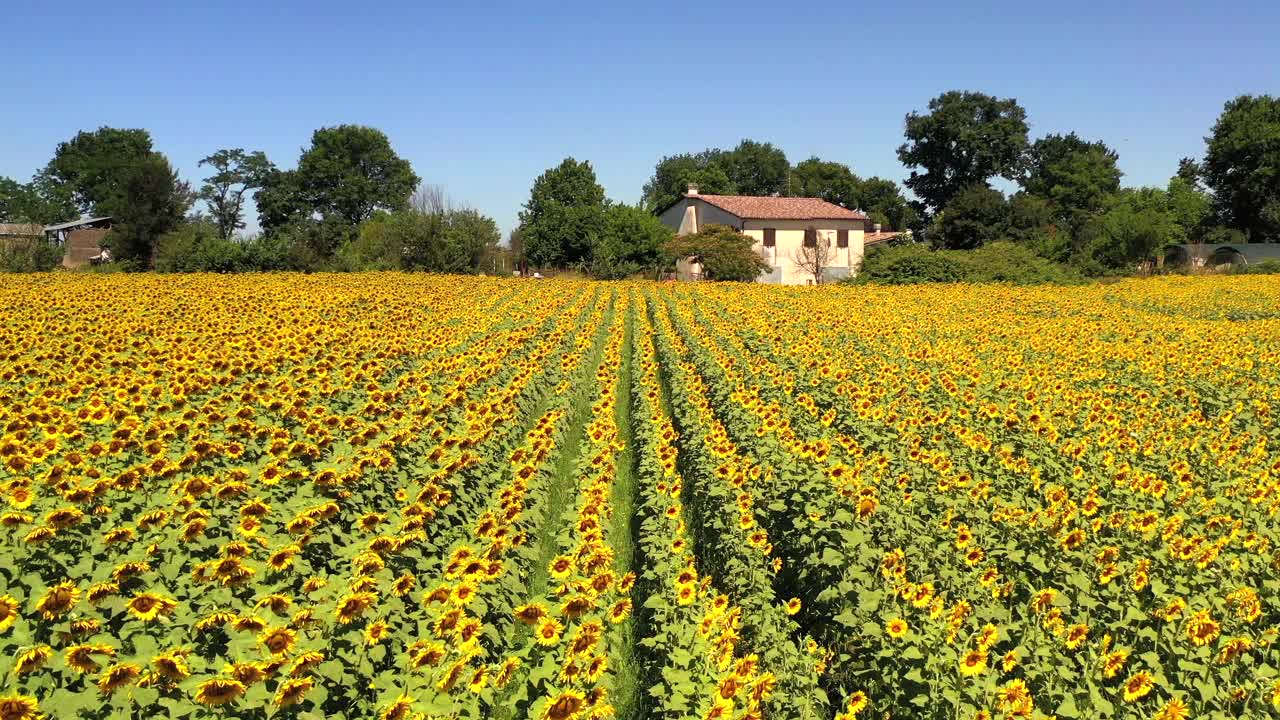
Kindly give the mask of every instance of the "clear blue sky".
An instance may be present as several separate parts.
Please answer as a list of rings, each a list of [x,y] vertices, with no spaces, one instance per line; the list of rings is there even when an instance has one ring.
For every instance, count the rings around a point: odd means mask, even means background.
[[[1280,2],[1272,0],[1109,2],[805,2],[575,3],[234,1],[224,2],[72,2],[9,0],[0,14],[7,32],[0,74],[0,173],[24,181],[49,159],[57,143],[99,125],[147,128],[184,177],[199,185],[198,159],[221,147],[261,149],[281,167],[292,167],[315,127],[358,122],[383,129],[423,179],[512,228],[533,178],[568,155],[591,161],[610,198],[633,203],[661,155],[732,145],[746,137],[775,143],[795,162],[813,155],[850,164],[857,173],[901,179],[907,174],[896,158],[905,114],[947,89],[969,89],[1017,99],[1027,110],[1033,136],[1073,130],[1116,148],[1127,185],[1165,184],[1181,156],[1202,154],[1204,137],[1227,99],[1242,93],[1280,93]]]

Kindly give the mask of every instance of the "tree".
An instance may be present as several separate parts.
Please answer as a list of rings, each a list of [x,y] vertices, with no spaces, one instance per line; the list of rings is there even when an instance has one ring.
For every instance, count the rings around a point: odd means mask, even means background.
[[[43,223],[47,221],[40,215],[40,200],[31,184],[23,184],[6,177],[0,177],[0,222]]]
[[[1207,149],[1203,164],[1204,181],[1213,193],[1215,210],[1221,223],[1244,231],[1251,242],[1280,242],[1280,97],[1243,95],[1228,102],[1206,141]]]
[[[605,208],[603,233],[593,249],[590,270],[592,276],[603,279],[615,279],[624,278],[644,271],[655,277],[667,264],[661,248],[673,237],[674,231],[653,215],[640,207],[617,203],[611,203]]]
[[[847,165],[835,162],[823,161],[816,157],[812,157],[797,164],[790,173],[788,194],[795,197],[814,197],[852,209],[858,209],[862,183]]]
[[[188,184],[180,180],[166,158],[158,153],[153,153],[124,169],[118,181],[118,191],[99,206],[97,210],[113,217],[113,226],[105,241],[111,252],[114,260],[150,266],[153,261],[153,252],[158,239],[178,226],[195,198]]]
[[[1066,135],[1049,135],[1036,141],[1027,151],[1026,170],[1021,183],[1026,192],[1048,199],[1057,220],[1071,228],[1076,228],[1086,219],[1103,208],[1109,196],[1119,190],[1122,173],[1117,166],[1118,155],[1101,142],[1087,142],[1074,133]]]
[[[44,190],[46,199],[56,205],[68,206],[81,214],[108,215],[107,206],[119,207],[120,198],[127,192],[125,185],[131,170],[144,161],[155,157],[149,132],[142,129],[119,129],[104,126],[95,131],[81,131],[72,140],[58,144],[51,162],[37,175],[35,184]]]
[[[700,153],[669,156],[662,158],[655,167],[654,173],[643,188],[641,204],[648,212],[657,213],[678,201],[686,192],[689,184],[696,184],[702,194],[735,194],[737,190],[720,161],[725,152],[709,148]]]
[[[736,281],[751,282],[756,280],[760,274],[769,268],[754,250],[754,240],[731,227],[723,225],[709,224],[698,233],[675,237],[664,245],[664,251],[671,262],[691,257],[700,260],[706,279],[716,281]]]
[[[1168,244],[1182,241],[1185,237],[1174,212],[1170,209],[1166,192],[1158,188],[1123,189],[1111,197],[1105,210],[1090,220],[1082,231],[1076,256],[1073,261],[1087,271],[1093,273],[1120,270],[1131,270]]]
[[[991,178],[998,176],[1013,180],[1017,177],[1021,159],[1026,148],[1028,128],[1024,109],[1013,99],[999,99],[982,93],[950,91],[930,101],[928,114],[911,113],[906,116],[906,141],[898,150],[898,157],[908,167],[913,169],[905,184],[934,212],[946,207],[955,196],[976,185],[986,185]]]
[[[201,160],[199,166],[208,165],[214,169],[215,173],[206,179],[197,196],[206,202],[223,239],[230,239],[236,231],[246,226],[241,217],[245,195],[253,190],[261,187],[268,176],[275,168],[261,151],[247,153],[241,148],[219,150]]]
[[[545,171],[533,184],[530,197],[519,216],[524,235],[525,253],[530,262],[539,267],[578,265],[589,259],[592,248],[597,244],[603,232],[605,195],[589,162],[581,162],[569,157],[558,166]]]
[[[1002,238],[1008,233],[1009,207],[1002,193],[983,185],[976,185],[956,195],[936,219],[937,227],[931,238],[935,247],[951,249],[973,249]]]
[[[295,176],[295,187],[312,211],[323,217],[337,217],[354,226],[371,217],[376,210],[396,211],[406,208],[411,194],[420,181],[408,161],[397,156],[384,132],[373,128],[355,125],[342,125],[317,130],[313,133],[311,146],[301,154]]]
[[[1210,229],[1210,219],[1212,215],[1212,198],[1184,174],[1180,172],[1171,178],[1166,190],[1166,204],[1180,230],[1179,243],[1200,242]]]
[[[806,230],[800,247],[793,251],[792,261],[800,268],[812,276],[815,284],[821,284],[825,270],[831,263],[833,256],[830,239],[821,236],[815,227],[810,226]]]
[[[264,173],[260,181],[261,185],[255,196],[255,200],[259,215],[259,225],[266,234],[272,234],[276,230],[313,217],[315,211],[303,191],[296,171],[283,171],[273,168]]]
[[[902,194],[896,182],[878,177],[872,177],[858,182],[854,202],[846,206],[863,210],[873,222],[881,224],[884,229],[905,230],[916,227],[919,223],[920,218],[918,213]]]
[[[722,167],[738,194],[756,196],[766,196],[774,194],[786,194],[788,187],[788,178],[791,168],[784,152],[770,143],[762,143],[745,138],[732,150],[719,155],[716,162]]]

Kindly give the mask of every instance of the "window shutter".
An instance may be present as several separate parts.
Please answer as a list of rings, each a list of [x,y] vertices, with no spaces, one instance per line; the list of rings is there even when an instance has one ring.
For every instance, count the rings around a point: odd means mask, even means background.
[[[849,231],[846,229],[841,229],[837,231],[837,248],[847,248],[849,242],[848,235]]]
[[[763,243],[764,247],[774,247],[776,243],[775,234],[775,228],[764,228],[763,233]]]

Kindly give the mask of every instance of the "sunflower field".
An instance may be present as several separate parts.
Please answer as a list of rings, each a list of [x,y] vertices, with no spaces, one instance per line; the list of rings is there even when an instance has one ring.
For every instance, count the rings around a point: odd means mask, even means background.
[[[1171,278],[1065,288],[985,286],[782,288],[755,285],[604,283],[365,273],[361,275],[8,276],[0,288],[0,720],[44,718],[744,719],[1280,718],[1280,285],[1265,276]]]

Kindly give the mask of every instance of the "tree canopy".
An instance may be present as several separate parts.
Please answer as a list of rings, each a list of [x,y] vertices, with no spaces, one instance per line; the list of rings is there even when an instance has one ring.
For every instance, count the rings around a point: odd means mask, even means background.
[[[407,208],[410,196],[421,181],[408,162],[397,155],[384,132],[374,128],[356,125],[342,125],[315,130],[310,147],[302,153],[296,171],[297,187],[310,202],[311,208],[322,217],[336,216],[355,226],[378,210],[392,211]]]
[[[714,281],[733,281],[752,282],[770,268],[753,249],[754,240],[729,226],[714,224],[708,224],[697,233],[675,237],[666,243],[664,250],[672,261],[695,256],[700,262],[706,279]]]
[[[931,100],[926,114],[912,112],[906,116],[906,141],[898,150],[898,158],[912,171],[904,184],[935,212],[947,206],[955,196],[977,185],[986,185],[990,179],[997,176],[1012,180],[1017,178],[1027,142],[1028,127],[1025,110],[1013,99],[1002,99],[976,92],[949,91]]]
[[[589,260],[591,251],[601,237],[604,227],[605,194],[589,162],[580,162],[570,157],[554,168],[548,170],[534,181],[529,199],[520,215],[526,258],[535,265],[541,267],[577,265]]]
[[[1214,196],[1214,206],[1220,222],[1244,231],[1251,242],[1280,242],[1280,97],[1244,95],[1228,102],[1206,141],[1207,147],[1202,167],[1204,180]]]
[[[1050,204],[1057,219],[1067,225],[1074,227],[1092,214],[1102,209],[1110,195],[1119,190],[1122,173],[1117,166],[1118,155],[1101,142],[1087,142],[1074,133],[1063,135],[1048,135],[1034,142],[1028,150],[1022,185],[1027,192],[1045,198]]]
[[[245,227],[243,219],[243,207],[246,195],[263,184],[269,173],[275,169],[262,151],[247,152],[240,148],[219,150],[201,160],[199,166],[210,166],[215,173],[206,178],[197,196],[207,203],[214,221],[222,238],[229,239],[236,231]]]
[[[94,131],[82,131],[69,141],[60,143],[48,165],[36,176],[35,185],[43,189],[49,202],[66,207],[85,215],[110,215],[109,206],[119,207],[120,200],[126,192],[126,184],[130,169],[155,156],[150,133],[143,129],[120,129],[103,126]]]
[[[118,187],[112,197],[98,206],[100,211],[113,217],[113,226],[105,241],[115,259],[148,267],[153,263],[155,246],[159,238],[178,226],[195,198],[188,184],[180,180],[168,161],[159,153],[152,153],[123,170],[118,180]]]

